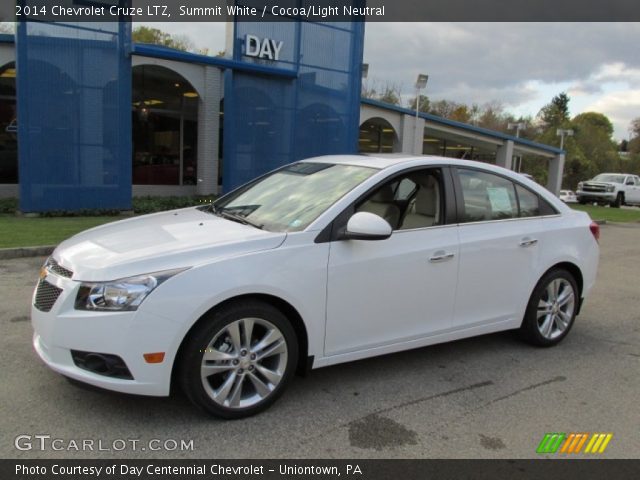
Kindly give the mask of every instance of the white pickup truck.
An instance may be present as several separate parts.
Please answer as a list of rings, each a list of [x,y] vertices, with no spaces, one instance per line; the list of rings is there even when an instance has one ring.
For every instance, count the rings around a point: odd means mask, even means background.
[[[636,175],[613,173],[603,173],[598,175],[591,180],[579,183],[576,193],[577,199],[580,204],[584,204],[594,202],[601,204],[608,204],[613,207],[619,207],[626,204],[631,205],[640,205],[640,177]]]

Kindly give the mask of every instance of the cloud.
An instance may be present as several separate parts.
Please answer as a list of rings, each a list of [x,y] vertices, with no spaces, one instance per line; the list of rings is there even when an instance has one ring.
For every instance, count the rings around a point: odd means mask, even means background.
[[[584,101],[572,103],[580,108],[572,114],[580,113],[582,104],[610,106],[604,99],[614,100],[608,93],[601,103],[595,103],[596,97],[614,89],[623,90],[616,98],[632,95],[640,89],[640,57],[637,46],[640,42],[640,23],[370,23],[366,25],[365,62],[369,63],[369,78],[401,86],[406,95],[413,96],[412,85],[418,73],[430,74],[426,94],[435,100],[444,98],[456,101],[482,104],[496,99],[508,108],[527,107],[533,115],[558,92],[552,88],[567,88],[570,95],[584,97]],[[616,123],[617,132],[626,127]],[[626,114],[611,120],[628,118]]]
[[[615,129],[614,137],[619,138],[628,138],[630,124],[633,119],[640,117],[640,90],[622,90],[609,93],[604,95],[594,102],[586,107],[585,111],[593,111],[602,113],[608,116],[610,120],[614,123]]]

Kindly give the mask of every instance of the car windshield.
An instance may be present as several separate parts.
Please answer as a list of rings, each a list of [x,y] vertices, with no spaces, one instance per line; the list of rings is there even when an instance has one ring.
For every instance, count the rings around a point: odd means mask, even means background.
[[[609,174],[601,174],[596,176],[593,180],[593,181],[604,182],[621,183],[620,184],[624,183],[625,176],[623,175]]]
[[[286,232],[300,231],[305,228],[341,197],[375,173],[377,169],[358,166],[326,163],[298,162],[278,170],[221,198],[213,204],[211,212],[270,231]]]

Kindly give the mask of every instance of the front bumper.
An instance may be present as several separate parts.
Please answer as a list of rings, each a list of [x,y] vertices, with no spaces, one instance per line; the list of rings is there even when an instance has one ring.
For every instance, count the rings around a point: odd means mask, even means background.
[[[180,327],[177,322],[140,310],[129,312],[99,312],[81,311],[74,308],[79,282],[49,274],[45,280],[63,290],[49,312],[41,311],[32,304],[31,317],[34,330],[33,345],[40,358],[53,370],[73,379],[99,387],[125,393],[158,396],[169,395],[173,362],[177,350]],[[71,350],[116,355],[123,360],[131,373],[133,379],[114,378],[80,368],[73,361]],[[144,360],[143,353],[166,352],[163,363],[149,364]]]
[[[579,191],[575,193],[578,201],[584,200],[588,201],[607,202],[612,202],[616,200],[616,192],[597,192]]]

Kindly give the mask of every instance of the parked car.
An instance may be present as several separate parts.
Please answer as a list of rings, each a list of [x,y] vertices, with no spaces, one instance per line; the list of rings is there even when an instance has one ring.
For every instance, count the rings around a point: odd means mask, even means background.
[[[577,203],[577,198],[575,193],[571,190],[560,190],[559,199],[566,203]]]
[[[267,408],[283,391],[295,372],[515,328],[526,341],[539,346],[553,346],[567,336],[597,276],[599,227],[583,212],[574,211],[542,187],[507,169],[476,162],[437,157],[325,156],[290,164],[263,176],[207,205],[132,218],[82,232],[59,245],[44,265],[33,298],[34,349],[50,368],[72,379],[115,391],[158,396],[168,395],[173,382],[180,385],[192,402],[206,411],[227,419],[248,416]]]
[[[625,204],[634,205],[640,205],[640,179],[637,175],[609,173],[604,173],[598,175],[591,180],[579,183],[576,194],[578,202],[582,204],[593,202],[600,204],[608,204],[613,207],[617,208]]]

